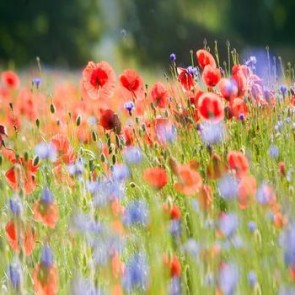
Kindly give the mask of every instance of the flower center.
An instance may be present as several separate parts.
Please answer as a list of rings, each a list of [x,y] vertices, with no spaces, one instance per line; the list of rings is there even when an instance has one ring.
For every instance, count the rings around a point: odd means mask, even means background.
[[[90,81],[91,85],[97,88],[102,87],[105,85],[108,79],[108,77],[105,71],[99,68],[95,70],[94,70],[91,75]]]

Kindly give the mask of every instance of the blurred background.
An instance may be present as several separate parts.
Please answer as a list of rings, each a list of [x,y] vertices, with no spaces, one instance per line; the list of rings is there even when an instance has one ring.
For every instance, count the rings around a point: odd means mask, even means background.
[[[204,39],[208,39],[208,44],[213,50],[216,39],[222,57],[227,58],[226,49],[226,40],[230,40],[231,48],[236,48],[241,54],[244,50],[250,52],[270,46],[273,53],[283,56],[285,61],[294,61],[295,33],[293,19],[295,12],[295,0],[142,0],[50,0],[45,1],[29,0],[0,0],[0,67],[4,68],[8,66],[19,68],[27,67],[36,63],[36,56],[40,57],[43,64],[70,70],[83,68],[89,60],[97,61],[104,59],[110,62],[118,71],[125,67],[131,67],[149,69],[158,69],[167,68],[170,53],[176,53],[178,64],[190,65],[190,51],[203,47]]]

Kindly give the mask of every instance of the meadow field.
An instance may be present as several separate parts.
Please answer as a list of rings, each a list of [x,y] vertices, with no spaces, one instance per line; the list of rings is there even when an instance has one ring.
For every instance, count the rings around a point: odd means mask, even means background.
[[[229,51],[227,62],[221,64],[218,51],[206,47],[192,52],[191,65],[180,67],[176,55],[172,53],[167,59],[171,71],[165,78],[146,84],[139,71],[128,68],[121,73],[116,73],[107,61],[89,61],[77,79],[43,72],[39,59],[35,71],[20,74],[15,70],[8,69],[1,72],[0,93],[0,208],[1,212],[0,251],[0,294],[80,295],[119,294],[204,294],[227,295],[242,294],[295,295],[295,223],[294,219],[295,135],[295,98],[294,71],[291,65],[270,57],[266,50],[266,74],[261,78],[256,72],[256,56],[241,62],[235,50]]]

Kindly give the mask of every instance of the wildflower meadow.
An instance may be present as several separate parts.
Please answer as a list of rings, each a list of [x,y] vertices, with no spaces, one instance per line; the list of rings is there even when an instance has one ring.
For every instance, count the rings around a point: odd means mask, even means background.
[[[191,53],[191,63],[184,68],[173,52],[167,59],[170,71],[163,79],[146,83],[139,72],[129,68],[120,73],[115,72],[112,65],[105,61],[90,61],[81,72],[78,79],[43,72],[38,59],[39,70],[33,74],[7,70],[1,72],[0,93],[0,208],[1,212],[0,247],[0,294],[80,295],[161,294],[200,294],[231,295],[238,294],[295,295],[295,193],[294,189],[295,167],[295,103],[294,70],[280,58],[272,59],[266,50],[266,71],[263,78],[256,73],[256,66],[259,62],[254,55],[243,61],[235,50],[229,50],[227,61],[223,62],[217,51],[217,45],[211,49],[205,44],[204,48]]]

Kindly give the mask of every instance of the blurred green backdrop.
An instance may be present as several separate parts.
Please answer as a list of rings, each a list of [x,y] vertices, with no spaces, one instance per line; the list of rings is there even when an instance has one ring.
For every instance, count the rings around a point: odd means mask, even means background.
[[[39,55],[43,63],[54,66],[58,66],[70,69],[83,67],[87,61],[92,59],[96,60],[105,59],[113,63],[117,68],[124,64],[139,65],[147,67],[161,66],[168,63],[169,53],[176,52],[179,61],[186,63],[190,62],[189,50],[202,47],[204,38],[208,39],[208,44],[213,47],[214,40],[218,40],[221,51],[226,49],[226,40],[230,40],[232,46],[240,50],[253,46],[263,48],[267,45],[291,61],[294,56],[295,40],[295,32],[292,18],[295,14],[295,0],[289,0],[139,0],[45,0],[41,1],[33,0],[0,0],[0,65],[4,67],[13,62],[16,67],[26,66],[35,62],[35,57]]]

